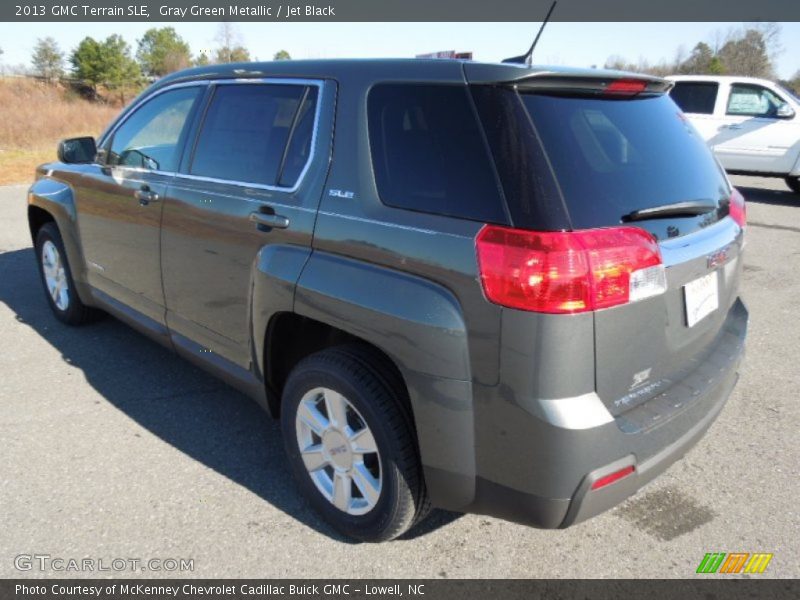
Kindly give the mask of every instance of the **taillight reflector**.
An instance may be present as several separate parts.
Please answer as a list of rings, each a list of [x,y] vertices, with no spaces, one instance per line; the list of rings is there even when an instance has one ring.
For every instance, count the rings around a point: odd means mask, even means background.
[[[633,473],[635,469],[634,466],[629,466],[620,470],[598,479],[590,486],[593,491],[609,485]]]
[[[604,90],[604,94],[621,95],[634,95],[645,91],[647,85],[647,81],[636,79],[617,79],[608,84]]]
[[[745,227],[746,223],[746,207],[745,200],[741,193],[735,188],[733,188],[729,204],[729,216],[735,220],[741,227]]]
[[[653,236],[641,229],[628,226],[567,232],[538,232],[487,225],[477,235],[476,244],[481,280],[488,301],[507,307],[543,313],[576,313],[611,307],[663,293],[666,288],[666,278],[659,247]]]

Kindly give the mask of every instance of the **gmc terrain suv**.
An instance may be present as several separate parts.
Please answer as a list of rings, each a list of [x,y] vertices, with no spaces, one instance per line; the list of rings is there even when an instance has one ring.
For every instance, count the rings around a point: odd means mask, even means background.
[[[708,429],[735,385],[749,315],[738,295],[746,207],[700,136],[670,98],[666,80],[620,73],[435,60],[297,61],[203,67],[173,74],[152,85],[99,137],[62,141],[58,161],[41,166],[28,196],[30,229],[48,302],[59,320],[72,325],[86,322],[101,308],[249,394],[282,423],[287,455],[301,491],[323,516],[346,535],[373,541],[395,538],[424,517],[431,506],[495,516],[544,528],[563,528],[615,506],[683,455]]]

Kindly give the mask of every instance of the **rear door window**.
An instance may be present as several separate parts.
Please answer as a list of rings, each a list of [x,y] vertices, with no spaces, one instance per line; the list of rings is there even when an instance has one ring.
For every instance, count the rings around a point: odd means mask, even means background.
[[[275,84],[234,84],[230,85],[219,85],[215,90],[196,141],[194,152],[189,169],[189,174],[234,182],[274,185],[278,182],[283,164],[289,136],[306,93],[306,86]],[[298,173],[295,162],[291,162],[294,178]]]
[[[309,161],[311,156],[315,124],[318,90],[316,86],[308,87],[305,98],[299,108],[295,118],[295,124],[287,148],[278,182],[281,187],[291,187],[295,185]]]
[[[465,86],[448,85],[381,84],[371,90],[368,100],[368,118],[371,153],[378,192],[383,203],[394,207],[486,222],[503,223],[507,221],[504,204],[492,161]]]
[[[684,113],[703,114],[713,114],[718,92],[718,83],[713,82],[678,81],[670,92],[671,97]]]

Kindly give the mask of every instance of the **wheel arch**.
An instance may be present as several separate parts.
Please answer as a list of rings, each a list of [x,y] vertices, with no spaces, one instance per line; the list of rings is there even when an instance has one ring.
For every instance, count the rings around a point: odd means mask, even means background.
[[[36,236],[39,230],[45,223],[52,222],[58,227],[70,267],[77,294],[85,305],[90,306],[92,297],[87,280],[87,271],[77,228],[77,213],[72,188],[66,183],[45,177],[41,177],[30,187],[28,194],[28,207],[27,212],[29,229],[34,247],[36,242]]]
[[[264,330],[260,362],[273,402],[279,397],[281,377],[301,355],[334,345],[356,343],[368,348],[392,364],[407,391],[409,412],[415,429],[427,485],[433,505],[451,509],[467,506],[473,500],[476,471],[473,391],[466,324],[460,305],[452,293],[435,282],[377,265],[315,250],[307,259],[295,286],[292,310],[274,312]],[[292,343],[302,343],[303,352],[285,349]],[[289,363],[278,367],[279,375],[269,372],[281,359]],[[288,342],[284,340],[307,340],[303,342]]]

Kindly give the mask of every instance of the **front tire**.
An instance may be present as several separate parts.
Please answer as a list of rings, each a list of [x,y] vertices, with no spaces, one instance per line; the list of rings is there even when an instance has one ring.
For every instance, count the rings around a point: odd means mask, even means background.
[[[800,194],[800,177],[786,177],[785,181],[789,188],[796,194]]]
[[[84,305],[77,294],[70,267],[59,230],[55,223],[50,222],[45,224],[37,231],[35,249],[40,276],[48,303],[54,315],[61,321],[69,325],[81,325],[93,319],[96,313],[93,309]]]
[[[283,392],[281,422],[287,455],[298,486],[313,507],[336,529],[346,536],[370,542],[390,540],[405,532],[426,515],[428,506],[414,432],[407,411],[402,406],[404,390],[381,362],[356,345],[323,350],[304,359],[291,372]]]

